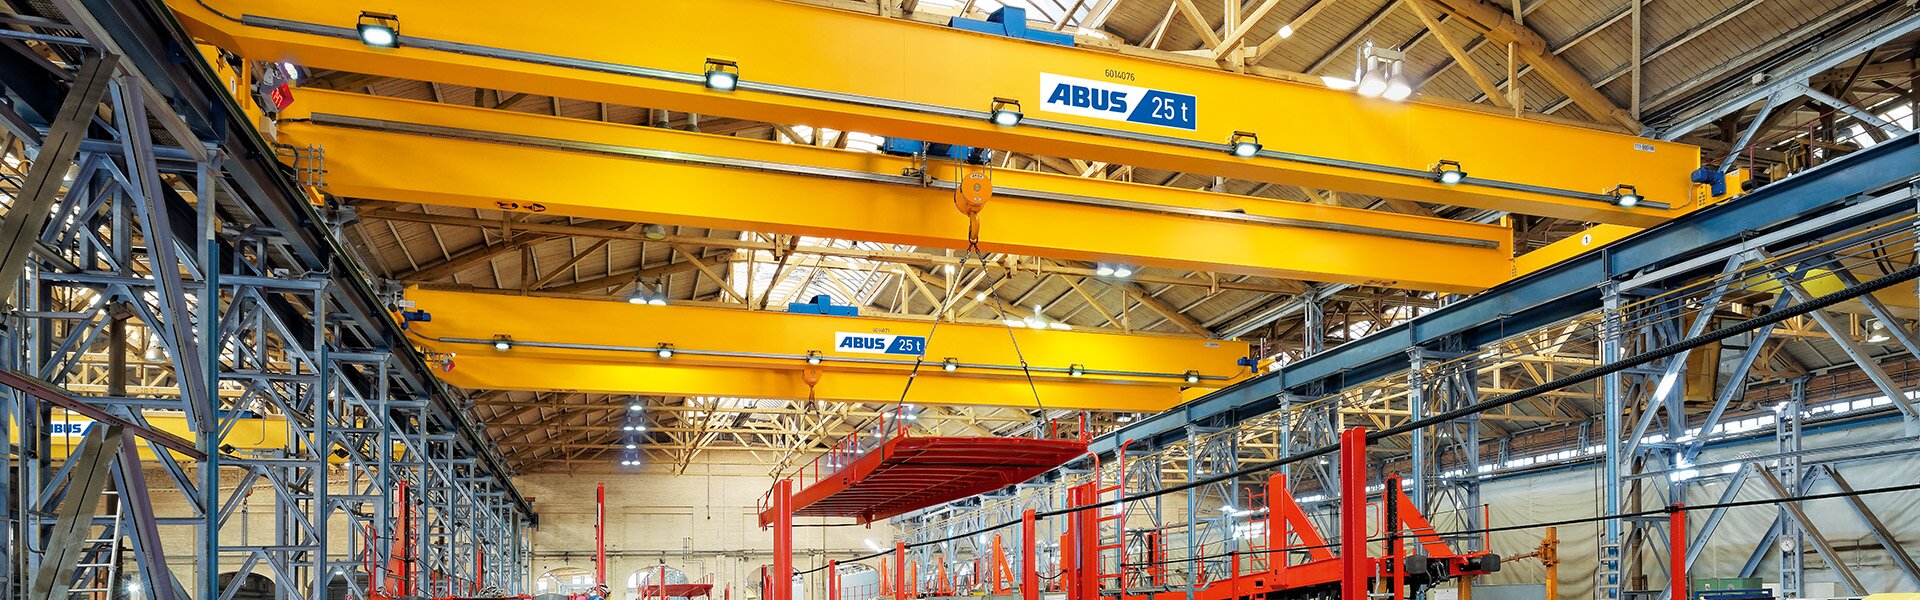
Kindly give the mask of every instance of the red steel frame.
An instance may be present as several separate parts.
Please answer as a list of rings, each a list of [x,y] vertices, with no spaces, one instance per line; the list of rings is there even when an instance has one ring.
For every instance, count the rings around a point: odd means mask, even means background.
[[[1076,439],[913,436],[905,424],[909,419],[903,408],[896,408],[880,439],[869,437],[861,430],[840,439],[826,452],[793,473],[789,512],[796,516],[854,518],[862,524],[1023,482],[1084,454],[1089,441],[1083,426]],[[776,516],[769,497],[759,503],[761,527],[772,526]]]
[[[1040,600],[1040,586],[1037,568],[1036,529],[1036,512],[1029,507],[1023,512],[1021,530],[1022,549],[1021,556],[1021,600]]]
[[[1408,581],[1407,560],[1415,547],[1449,578],[1486,574],[1491,555],[1486,549],[1462,554],[1448,545],[1401,487],[1398,476],[1386,477],[1379,502],[1381,528],[1388,541],[1381,545],[1384,556],[1372,556],[1369,546],[1368,515],[1375,505],[1368,500],[1366,455],[1368,443],[1365,427],[1343,430],[1337,452],[1340,461],[1338,543],[1330,547],[1291,495],[1285,475],[1276,472],[1268,477],[1267,515],[1255,521],[1267,529],[1266,553],[1278,548],[1300,547],[1306,556],[1297,565],[1284,554],[1271,555],[1264,561],[1242,561],[1239,553],[1230,557],[1232,573],[1227,581],[1215,581],[1193,595],[1194,600],[1247,600],[1305,588],[1337,588],[1342,600],[1369,600],[1373,587],[1391,585],[1395,600],[1404,600]],[[1099,540],[1100,525],[1114,517],[1092,509],[1075,511],[1066,516],[1067,530],[1061,535],[1060,576],[1068,600],[1102,600],[1102,581],[1120,576],[1101,573],[1100,553],[1117,547]],[[1030,508],[1021,516],[1020,600],[1038,600],[1043,590],[1037,568],[1037,517]],[[891,557],[897,584],[892,586],[893,600],[903,600],[920,595],[911,573],[918,564],[907,563],[905,543],[897,543]],[[1070,508],[1099,504],[1102,494],[1125,495],[1120,486],[1091,481],[1067,489]],[[1185,591],[1120,595],[1123,600],[1186,600]],[[1676,566],[1675,598],[1684,599],[1684,549]],[[1684,516],[1675,508],[1676,530],[1684,525]],[[886,567],[882,565],[884,587]]]
[[[598,483],[596,493],[595,540],[595,580],[599,586],[608,586],[606,574],[605,527],[605,488],[604,483]]]
[[[1196,600],[1244,600],[1302,588],[1337,587],[1341,600],[1370,600],[1373,587],[1390,584],[1395,600],[1404,600],[1410,544],[1430,560],[1427,568],[1444,577],[1483,575],[1498,570],[1498,557],[1486,550],[1455,552],[1402,489],[1398,475],[1386,477],[1379,500],[1384,556],[1370,556],[1366,514],[1374,506],[1367,499],[1367,428],[1353,427],[1340,433],[1338,544],[1328,545],[1290,492],[1281,472],[1267,476],[1267,513],[1257,521],[1267,529],[1267,546],[1255,552],[1273,552],[1273,548],[1303,548],[1307,558],[1295,564],[1282,553],[1261,562],[1240,563],[1240,554],[1231,557],[1233,572],[1227,581],[1214,581],[1191,596]],[[1053,584],[1064,589],[1069,600],[1102,600],[1102,582],[1120,575],[1100,572],[1100,553],[1122,547],[1115,544],[1100,544],[1100,526],[1118,515],[1102,515],[1099,510],[1079,510],[1066,514],[1066,531],[1060,538],[1060,573]],[[761,518],[774,528],[774,573],[793,573],[793,481],[783,478],[771,493]],[[1020,600],[1039,600],[1043,591],[1039,569],[1037,513],[1025,509],[1020,518]],[[880,564],[881,594],[900,600],[919,597],[918,563],[906,563],[906,542],[896,542],[890,559]],[[1686,514],[1674,505],[1674,590],[1674,598],[1686,599]],[[1095,505],[1103,494],[1125,495],[1125,488],[1091,481],[1067,489],[1069,509]],[[1008,592],[997,534],[989,569],[993,569],[991,588],[996,595]],[[1120,594],[1128,600],[1187,600],[1188,592],[1151,592],[1147,594]],[[828,564],[829,600],[839,600],[837,562]],[[791,600],[791,588],[773,585],[767,600]],[[948,592],[946,583],[936,583],[934,592]],[[1125,448],[1120,448],[1118,461],[1125,466]],[[1150,567],[1150,579],[1161,577]],[[1298,536],[1300,547],[1289,544]]]
[[[713,585],[711,573],[698,582],[681,584],[666,584],[666,564],[658,565],[653,585],[639,587],[637,600],[643,600],[649,598],[656,598],[660,600],[666,600],[670,598],[683,598],[706,597],[710,596]]]
[[[1366,440],[1364,427],[1355,427],[1342,432],[1339,445],[1341,505],[1339,516],[1341,559],[1340,595],[1343,600],[1368,600],[1367,578],[1369,574],[1366,543]]]
[[[1670,562],[1671,600],[1689,600],[1689,587],[1687,567],[1688,535],[1685,505],[1676,503],[1670,506],[1669,520]]]

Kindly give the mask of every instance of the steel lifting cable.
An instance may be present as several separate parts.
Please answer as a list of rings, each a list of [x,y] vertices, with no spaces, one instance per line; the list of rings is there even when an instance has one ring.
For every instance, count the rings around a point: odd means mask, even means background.
[[[941,321],[941,317],[957,300],[957,295],[936,306],[933,323],[929,330],[926,343],[916,357],[907,381],[896,404],[897,409],[903,408],[905,399],[913,384],[930,348]],[[983,274],[987,265],[984,255],[979,252],[977,240],[971,240],[968,248],[961,257],[955,273],[962,271],[970,258],[979,260]],[[952,282],[949,282],[948,291],[952,292]]]
[[[1770,326],[1920,277],[1920,263],[1805,302],[1740,321],[1704,334],[1611,362],[1580,373],[1499,396],[1485,401],[1366,434],[1368,443],[1501,407],[1624,371],[1640,364],[1676,355],[1764,327]],[[1048,518],[1176,493],[1266,471],[1334,453],[1340,446],[1328,445],[1274,460],[1258,463],[1230,472],[1155,490],[1072,507],[1036,512],[1035,519]],[[943,538],[907,544],[908,549],[943,543],[1020,524],[1019,519],[976,530],[955,534]],[[1664,508],[1630,515],[1616,515],[1574,520],[1574,524],[1596,520],[1664,514],[1674,509]],[[1852,495],[1920,489],[1920,484],[1859,491]],[[1728,507],[1801,500],[1797,497],[1790,499],[1725,503]],[[857,557],[849,562],[887,556],[889,551]],[[1808,496],[1804,499],[1848,496],[1843,493]],[[1509,526],[1492,530],[1520,529],[1534,526]],[[1717,505],[1700,505],[1697,509],[1710,509]],[[798,573],[810,573],[818,569]]]
[[[1033,397],[1036,406],[1040,412],[1039,418],[1046,419],[1046,408],[1039,394],[1027,360],[1025,359],[1014,331],[1011,320],[1007,318],[1008,314],[1005,310],[999,297],[989,291],[987,295],[992,298],[996,314],[1007,333]]]
[[[988,267],[985,258],[986,254],[979,246],[980,239],[979,214],[992,194],[994,171],[990,163],[975,169],[961,168],[955,199],[955,207],[969,219],[967,255],[979,257],[983,275]],[[990,291],[983,291],[984,294],[992,298],[996,316],[1006,330],[1041,417],[1045,418],[1046,409],[1040,397],[1028,363],[1022,351],[1001,299]],[[961,265],[965,265],[964,256]],[[1011,277],[1010,269],[1007,277]]]

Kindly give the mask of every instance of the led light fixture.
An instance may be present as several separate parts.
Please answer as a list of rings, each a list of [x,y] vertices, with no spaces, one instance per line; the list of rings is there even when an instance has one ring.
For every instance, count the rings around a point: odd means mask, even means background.
[[[1004,127],[1010,127],[1017,126],[1023,120],[1023,115],[1019,101],[1007,98],[995,97],[991,103],[989,113],[991,122],[996,125]]]
[[[359,16],[356,28],[360,40],[366,45],[375,47],[394,48],[399,46],[398,30],[399,28],[397,16],[391,14],[362,11]]]
[[[1612,198],[1612,202],[1616,205],[1625,208],[1630,208],[1639,204],[1643,199],[1634,186],[1626,184],[1619,184],[1608,190],[1608,195]]]
[[[708,58],[705,63],[704,78],[705,85],[709,89],[722,92],[732,92],[738,87],[740,71],[738,64],[733,61],[714,58]]]
[[[1235,131],[1230,137],[1228,144],[1229,152],[1234,156],[1240,158],[1251,158],[1257,155],[1263,147],[1259,142],[1257,134],[1245,131]]]
[[[1466,174],[1458,162],[1450,160],[1439,160],[1431,170],[1436,181],[1449,185],[1456,184],[1464,180]]]

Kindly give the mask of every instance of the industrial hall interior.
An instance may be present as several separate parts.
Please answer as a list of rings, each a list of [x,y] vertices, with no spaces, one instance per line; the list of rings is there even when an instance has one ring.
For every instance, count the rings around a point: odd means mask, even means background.
[[[0,538],[0,600],[1920,600],[1920,0],[577,0],[0,0]]]

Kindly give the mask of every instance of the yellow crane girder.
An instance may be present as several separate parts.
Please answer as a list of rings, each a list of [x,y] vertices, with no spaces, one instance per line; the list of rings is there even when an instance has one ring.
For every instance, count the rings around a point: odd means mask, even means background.
[[[563,15],[501,0],[386,0],[364,7],[396,16],[398,48],[362,45],[354,32],[359,8],[302,0],[167,0],[190,33],[249,59],[694,113],[820,127],[1443,204],[1638,227],[1653,226],[1693,207],[1689,175],[1700,163],[1694,146],[1457,106],[1372,99],[1320,85],[1235,73],[1151,54],[1061,46],[780,0],[667,0],[595,4],[590,15]],[[702,84],[710,58],[738,65],[739,88],[720,92]],[[986,118],[996,98],[1018,101],[1027,120],[1014,127],[996,126]],[[1240,158],[1225,151],[1235,131],[1257,134],[1266,148],[1256,157]],[[1441,160],[1457,161],[1469,177],[1455,186],[1434,182],[1430,170]],[[1621,184],[1634,185],[1648,201],[1628,209],[1609,203],[1606,191]]]
[[[952,188],[927,184],[902,172],[923,166],[937,182],[958,181],[955,164],[867,153],[317,90],[301,90],[278,127],[282,143],[323,149],[326,189],[339,196],[519,212],[828,237],[960,249],[968,246],[968,219],[954,209]],[[1458,293],[1477,291],[1504,281],[1510,273],[1510,233],[1505,226],[1024,171],[994,170],[995,197],[981,213],[980,248],[989,252]]]
[[[221,439],[221,444],[240,450],[280,451],[287,448],[290,432],[284,418],[276,416],[235,418]],[[96,423],[92,418],[65,410],[54,410],[50,417],[51,430],[47,432],[52,459],[64,458],[79,445],[87,430]],[[142,416],[147,427],[189,441],[197,439],[198,435],[182,413],[175,411],[145,411]],[[153,444],[140,443],[135,445],[142,460],[157,460]],[[8,439],[18,444],[19,430],[16,422],[8,427]],[[193,461],[191,457],[170,450],[172,460],[186,462]],[[343,462],[339,457],[329,456],[332,462]],[[397,456],[403,450],[396,445],[395,451]]]
[[[1124,334],[866,317],[834,316],[673,305],[664,306],[411,288],[405,296],[432,319],[408,323],[412,342],[443,361],[442,379],[464,388],[733,397],[860,402],[899,402],[917,356],[925,356],[906,401],[929,405],[971,405],[1143,411],[1159,411],[1180,403],[1182,390],[1220,387],[1245,369],[1236,363],[1250,348],[1242,342],[1141,334]]]

